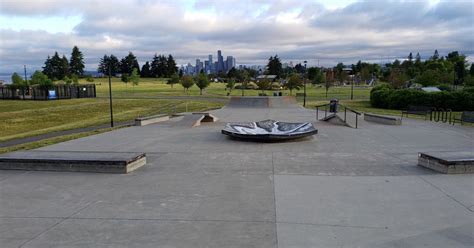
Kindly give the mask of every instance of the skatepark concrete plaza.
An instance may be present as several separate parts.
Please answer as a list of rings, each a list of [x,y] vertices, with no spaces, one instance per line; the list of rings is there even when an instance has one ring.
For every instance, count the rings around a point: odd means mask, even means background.
[[[448,125],[415,119],[403,119],[403,124],[397,126],[377,124],[360,120],[358,129],[318,121],[315,111],[298,106],[292,97],[231,98],[228,106],[209,112],[220,119],[216,122],[203,123],[197,127],[186,126],[181,122],[185,117],[172,118],[166,121],[144,126],[134,126],[41,148],[37,151],[59,151],[110,154],[116,152],[146,153],[146,165],[128,174],[4,170],[0,171],[0,247],[265,247],[474,247],[474,182],[472,174],[447,175],[417,166],[418,152],[459,151],[474,150],[474,132],[472,127]],[[318,130],[318,134],[308,138],[287,142],[263,143],[234,140],[220,133],[227,122],[254,122],[268,119],[286,122],[311,122]]]

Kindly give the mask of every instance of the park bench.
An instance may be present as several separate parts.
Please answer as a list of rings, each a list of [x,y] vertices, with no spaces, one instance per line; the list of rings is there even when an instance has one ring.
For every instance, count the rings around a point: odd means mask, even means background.
[[[463,111],[460,118],[454,118],[452,124],[454,125],[457,121],[461,123],[462,126],[463,122],[474,123],[474,111]]]
[[[427,115],[432,113],[433,109],[432,107],[424,106],[416,106],[410,105],[407,110],[402,111],[402,113],[401,117],[403,118],[404,113],[408,118],[408,114],[416,115],[420,115],[425,117],[425,121],[427,117]]]

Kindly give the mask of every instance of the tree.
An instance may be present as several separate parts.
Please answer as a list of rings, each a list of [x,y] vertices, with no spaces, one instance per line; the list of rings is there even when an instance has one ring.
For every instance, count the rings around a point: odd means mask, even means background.
[[[138,62],[136,56],[131,52],[129,52],[129,54],[121,60],[120,64],[121,72],[122,73],[126,73],[130,75],[133,71],[133,69],[137,69],[138,74],[140,70]]]
[[[325,88],[325,96],[327,99],[328,95],[328,91],[331,86],[332,88],[332,82],[328,80],[324,80]]]
[[[34,85],[38,85],[43,88],[48,88],[52,86],[53,85],[52,81],[48,78],[49,77],[40,71],[35,71],[31,77],[31,84]]]
[[[263,95],[265,92],[265,90],[269,89],[272,83],[273,82],[269,79],[267,78],[263,78],[259,80],[256,83],[259,88],[262,92]]]
[[[48,57],[45,62],[45,64],[43,68],[43,74],[54,80],[56,80],[64,78],[67,74],[66,72],[65,74],[65,70],[68,70],[68,66],[67,57],[66,59],[64,55],[63,58],[59,57],[58,53],[56,51],[52,58],[48,56]]]
[[[438,60],[439,58],[439,54],[437,49],[436,49],[432,57],[431,56],[431,60]]]
[[[128,84],[128,83],[130,80],[129,74],[125,73],[122,73],[121,76],[121,81],[125,83],[127,88]]]
[[[194,85],[194,81],[193,77],[189,76],[190,75],[186,75],[181,78],[180,82],[184,89],[187,94],[189,89],[189,88],[193,86]]]
[[[400,70],[396,69],[394,70],[392,70],[390,76],[389,75],[389,80],[393,87],[397,89],[400,88],[402,88],[407,81],[408,80],[408,76]]]
[[[78,48],[77,46],[74,46],[72,50],[69,66],[69,73],[71,74],[75,74],[81,77],[83,76],[84,70],[83,54],[82,53]]]
[[[15,73],[17,72],[13,73],[11,77],[12,82],[12,86],[13,85],[17,87],[22,87],[26,86],[24,79],[17,73]]]
[[[315,67],[311,67],[307,69],[307,77],[310,81],[314,81],[314,80],[321,71],[319,68]]]
[[[66,75],[63,79],[64,82],[69,85],[70,84],[72,83],[72,80],[67,76]]]
[[[165,76],[169,78],[170,77],[177,72],[177,68],[178,69],[175,61],[172,55],[170,53],[166,61],[166,74]]]
[[[69,64],[68,60],[64,54],[61,60],[61,67],[59,77],[56,79],[62,79],[67,76],[69,75]]]
[[[293,73],[290,77],[286,85],[286,86],[290,91],[290,95],[292,95],[292,91],[295,89],[298,90],[303,86],[303,82],[299,74]]]
[[[250,76],[249,75],[249,71],[246,69],[239,71],[238,72],[236,76],[236,80],[240,83],[241,83],[242,96],[244,96],[244,91],[246,87]]]
[[[90,75],[87,75],[86,80],[88,82],[94,82],[94,78]]]
[[[230,94],[234,88],[236,83],[236,80],[234,78],[230,78],[227,80],[226,87],[227,88],[229,92],[228,93],[229,96]]]
[[[276,75],[278,79],[281,76],[282,72],[283,71],[281,62],[279,57],[278,56],[278,55],[273,56],[275,57],[270,57],[268,61],[267,68],[268,71],[267,72],[268,75]]]
[[[138,72],[137,68],[133,68],[132,72],[129,78],[129,82],[130,81],[132,82],[132,86],[134,86],[138,85],[140,80],[140,76]]]
[[[371,78],[371,75],[369,70],[368,67],[365,66],[361,69],[360,74],[360,78],[366,85],[367,83]]]
[[[77,85],[79,83],[79,79],[78,75],[74,74],[71,75],[71,80],[73,84]]]
[[[163,55],[159,55],[159,57],[156,53],[151,64],[151,73],[153,77],[167,77],[168,69],[168,62],[167,58]]]
[[[142,78],[146,78],[151,77],[151,70],[150,65],[148,61],[145,61],[147,62],[143,65],[140,73]]]
[[[180,79],[179,75],[177,75],[179,74],[175,72],[170,78],[167,82],[167,84],[171,85],[171,87],[172,89],[174,84],[178,84]]]
[[[474,63],[471,63],[470,70],[469,69],[469,74],[472,76],[474,76]]]
[[[202,95],[202,90],[208,87],[210,83],[207,77],[204,73],[199,73],[196,79],[196,84],[197,86],[200,90],[200,95]]]
[[[226,76],[228,77],[226,78],[236,78],[238,73],[238,72],[234,66],[233,68],[231,68],[228,72]]]
[[[105,74],[103,75],[108,75],[109,73],[109,67],[110,65],[110,70],[111,76],[116,76],[116,75],[120,70],[120,62],[119,62],[117,57],[113,55],[107,56],[108,55],[104,55],[104,56],[100,61],[98,69],[98,72]]]

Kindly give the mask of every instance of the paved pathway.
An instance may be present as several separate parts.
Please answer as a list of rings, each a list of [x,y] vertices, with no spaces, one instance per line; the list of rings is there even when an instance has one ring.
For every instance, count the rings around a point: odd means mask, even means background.
[[[147,153],[148,165],[128,175],[77,173],[0,171],[0,247],[266,247],[472,247],[474,243],[474,179],[472,175],[440,175],[416,165],[418,151],[467,150],[474,148],[473,128],[404,119],[402,126],[386,126],[365,122],[357,129],[315,121],[314,112],[299,107],[289,108],[226,108],[212,112],[221,120],[194,128],[173,127],[173,121],[146,126],[125,128],[43,148],[39,150],[88,151],[134,151]],[[320,132],[315,137],[296,142],[270,143],[243,142],[230,139],[219,132],[226,121],[256,121],[269,118],[285,121],[313,121]]]

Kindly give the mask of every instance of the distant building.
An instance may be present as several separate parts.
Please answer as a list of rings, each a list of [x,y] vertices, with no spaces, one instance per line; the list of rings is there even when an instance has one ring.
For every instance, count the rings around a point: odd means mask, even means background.
[[[221,50],[218,50],[218,58],[216,71],[217,73],[221,72],[225,72],[226,71],[225,69],[225,65],[223,60],[223,56],[222,55]]]

